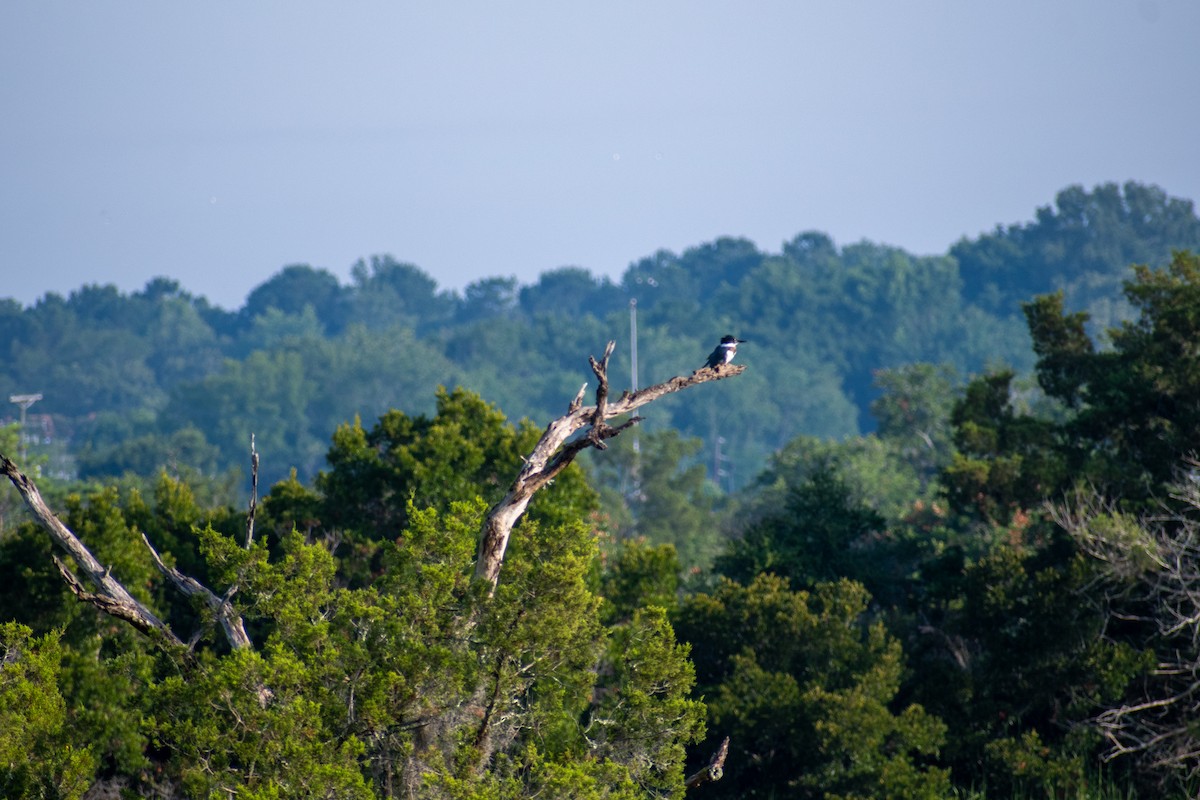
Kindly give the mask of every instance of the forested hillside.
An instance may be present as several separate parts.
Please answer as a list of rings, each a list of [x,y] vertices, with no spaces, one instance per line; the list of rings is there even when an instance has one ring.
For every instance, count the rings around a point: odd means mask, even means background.
[[[676,430],[704,441],[702,458],[725,490],[752,481],[770,454],[799,434],[834,440],[871,430],[876,371],[918,362],[949,365],[961,379],[998,363],[1026,373],[1033,363],[1018,304],[1035,294],[1061,287],[1071,308],[1088,309],[1104,326],[1128,314],[1118,289],[1133,263],[1162,264],[1174,248],[1200,247],[1200,223],[1190,202],[1169,197],[1158,188],[1132,184],[1066,189],[1031,221],[957,243],[943,256],[919,256],[869,241],[839,246],[822,233],[802,232],[773,254],[740,239],[720,239],[677,254],[663,251],[632,264],[617,284],[570,266],[546,273],[531,286],[501,276],[478,281],[459,293],[442,291],[420,268],[379,255],[357,264],[347,286],[326,270],[290,265],[254,290],[240,310],[219,309],[165,277],[128,296],[103,283],[82,287],[65,298],[50,294],[31,307],[0,302],[0,393],[44,395],[30,411],[52,449],[55,473],[86,478],[153,474],[162,467],[211,476],[245,464],[250,434],[256,435],[268,483],[295,470],[305,480],[320,470],[330,431],[358,415],[367,423],[390,408],[429,413],[437,385],[469,387],[514,418],[546,419],[586,377],[580,357],[608,339],[618,340],[614,374],[629,375],[631,301],[637,302],[639,373],[643,384],[696,368],[724,332],[749,340],[738,357],[755,368],[729,392],[656,407],[647,430]]]
[[[802,233],[773,255],[734,239],[634,263],[618,285],[566,268],[525,287],[498,277],[449,295],[416,269],[381,257],[359,265],[349,287],[323,271],[293,266],[259,287],[237,313],[214,308],[164,279],[129,297],[99,286],[3,313],[10,392],[41,392],[38,441],[0,431],[0,797],[434,798],[438,800],[701,798],[1193,798],[1200,789],[1200,739],[1194,722],[1200,661],[1200,483],[1200,224],[1191,205],[1147,186],[1067,189],[1033,221],[957,243],[946,256],[919,257],[869,243],[838,247],[821,233]],[[604,340],[628,341],[629,300],[637,299],[641,385],[688,375],[639,409],[643,423],[603,422],[628,373],[628,346],[604,362]],[[494,514],[513,500],[516,483],[558,459],[512,533],[499,573],[482,570]],[[722,332],[746,339],[733,366],[692,374]],[[538,448],[569,412],[589,421],[546,453]],[[251,431],[262,460],[260,495],[246,505]]]

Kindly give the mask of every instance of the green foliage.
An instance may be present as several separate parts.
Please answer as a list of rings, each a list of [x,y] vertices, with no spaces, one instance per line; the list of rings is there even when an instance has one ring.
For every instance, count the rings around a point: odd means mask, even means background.
[[[937,473],[949,460],[953,452],[953,435],[951,421],[954,404],[959,395],[955,371],[951,366],[918,363],[893,369],[880,370],[875,377],[875,385],[882,393],[871,405],[871,411],[877,422],[879,438],[895,447],[903,462],[916,471],[923,488],[927,487]]]
[[[966,561],[953,549],[925,565],[920,630],[909,653],[917,679],[910,683],[914,698],[951,726],[943,756],[961,781],[1009,789],[1037,787],[1048,792],[1061,792],[1080,783],[1098,742],[1080,723],[1120,696],[1127,684],[1152,665],[1148,652],[1102,635],[1109,623],[1092,591],[1097,577],[1063,532],[1038,518],[1023,518],[1001,531],[976,559]],[[1016,771],[1017,762],[1028,764],[1027,772]]]
[[[641,603],[673,599],[674,587],[661,598],[626,592],[630,612],[607,628],[595,590],[598,537],[585,523],[596,501],[578,472],[567,471],[518,528],[509,546],[503,578],[492,595],[473,578],[477,535],[499,476],[515,467],[537,431],[515,427],[476,397],[458,391],[440,395],[438,416],[413,420],[397,414],[383,420],[374,446],[355,446],[355,428],[340,431],[345,458],[335,459],[322,493],[285,480],[263,501],[261,534],[248,544],[238,514],[201,510],[186,485],[163,474],[149,503],[136,491],[103,490],[68,500],[64,519],[130,589],[184,635],[198,629],[190,654],[160,650],[127,627],[66,596],[31,528],[3,542],[0,558],[29,558],[25,586],[43,586],[45,605],[26,609],[41,624],[65,624],[59,713],[71,721],[60,737],[71,748],[94,740],[102,779],[140,792],[179,791],[194,797],[246,796],[267,798],[408,796],[418,787],[444,797],[523,797],[578,784],[583,797],[681,797],[685,748],[703,733],[704,705],[690,696],[694,680],[686,646],[677,643],[664,609]],[[376,538],[369,577],[349,582],[335,529],[318,520],[302,532],[296,522],[328,514],[366,462],[410,491],[384,491],[353,525]],[[210,609],[166,595],[139,536],[145,530],[170,562],[183,566],[235,605],[255,646],[230,651],[218,632]],[[651,563],[676,579],[678,565],[666,545]],[[49,755],[34,764],[40,770],[58,769]],[[380,531],[380,518],[402,527]]]
[[[15,623],[2,623],[0,627],[0,794],[8,798],[79,798],[90,784],[95,767],[95,759],[88,747],[77,745],[64,729],[67,723],[65,704],[57,686],[60,653],[59,636],[53,632],[40,637],[33,636],[29,628]]]
[[[904,517],[915,503],[929,503],[937,498],[937,486],[933,479],[924,480],[922,473],[910,463],[896,441],[872,433],[838,442],[825,441],[805,436],[796,437],[773,455],[753,486],[740,499],[749,506],[744,513],[753,517],[779,508],[787,503],[788,496],[823,473],[835,474],[846,490],[850,502],[870,509],[889,522]]]
[[[720,532],[712,522],[719,494],[707,477],[707,470],[699,459],[702,442],[698,439],[685,439],[675,430],[647,431],[637,430],[612,441],[607,450],[589,456],[589,472],[601,489],[602,506],[608,531],[618,541],[640,536],[655,544],[671,544],[684,570],[706,570],[720,547]]]
[[[503,277],[481,279],[460,294],[444,291],[418,267],[378,255],[355,264],[348,286],[328,271],[290,264],[252,291],[242,309],[223,312],[161,277],[129,296],[110,286],[85,286],[65,298],[50,294],[28,310],[11,303],[0,309],[0,389],[43,392],[38,410],[54,416],[56,432],[89,475],[145,474],[195,456],[193,466],[207,476],[244,463],[250,432],[259,436],[265,484],[284,479],[293,467],[304,482],[317,474],[329,430],[356,417],[372,420],[394,406],[411,415],[429,412],[428,399],[437,385],[470,387],[518,418],[556,416],[587,374],[585,356],[628,330],[629,300],[639,303],[639,377],[644,384],[695,369],[718,335],[731,330],[750,340],[741,359],[755,368],[733,385],[656,405],[664,426],[704,440],[707,454],[723,439],[722,489],[746,485],[769,454],[800,433],[836,440],[862,432],[876,394],[875,373],[919,362],[950,364],[963,375],[1003,362],[1021,371],[1033,363],[1017,304],[1035,293],[1058,289],[1106,325],[1129,317],[1133,306],[1116,294],[1129,262],[1162,263],[1172,249],[1200,246],[1200,224],[1190,203],[1168,197],[1156,187],[1133,184],[1067,189],[1032,222],[959,243],[946,255],[922,257],[866,241],[839,248],[825,233],[803,232],[768,254],[745,239],[723,238],[677,253],[662,251],[631,265],[618,284],[572,267],[552,270],[527,287]],[[142,415],[136,436],[116,436],[104,415]],[[613,374],[628,374],[631,347],[620,348]]]
[[[704,733],[705,706],[702,702],[688,698],[694,683],[694,669],[688,658],[688,645],[678,645],[664,609],[653,606],[636,612],[628,623],[618,627],[611,636],[608,659],[612,672],[600,689],[598,699],[591,710],[585,732],[597,757],[625,766],[631,779],[647,797],[682,797],[679,779],[685,756],[684,745],[700,739]]]
[[[883,393],[871,404],[879,423],[876,433],[834,441],[798,435],[773,454],[751,489],[748,508],[737,509],[740,516],[755,518],[786,505],[788,495],[814,479],[820,473],[833,471],[844,485],[852,503],[869,507],[891,522],[906,518],[916,505],[929,506],[940,498],[939,474],[952,460],[956,452],[951,424],[952,409],[959,394],[951,369],[927,364],[916,364],[877,373],[875,384]]]
[[[205,661],[185,676],[170,677],[155,685],[151,701],[155,712],[149,723],[158,742],[172,752],[172,762],[185,792],[194,797],[222,797],[233,791],[252,797],[326,797],[371,798],[371,793],[357,763],[364,747],[352,736],[334,736],[322,719],[322,707],[312,696],[308,664],[283,647],[270,647],[262,654],[245,650]]]
[[[691,643],[699,686],[709,700],[709,727],[716,737],[730,735],[731,747],[725,777],[710,789],[714,796],[745,797],[914,797],[943,797],[949,788],[947,772],[926,766],[944,742],[945,725],[915,704],[894,711],[903,670],[900,644],[878,623],[865,616],[869,597],[863,586],[846,580],[818,585],[813,592],[791,590],[782,578],[762,574],[745,586],[724,579],[712,593],[689,597],[680,610],[677,626],[680,637]]]
[[[151,477],[164,468],[173,474],[199,479],[203,476],[213,476],[220,472],[219,450],[208,443],[204,435],[198,428],[189,425],[165,435],[156,433],[132,434],[118,442],[102,444],[93,440],[78,456],[79,477],[84,478],[124,475]]]
[[[422,329],[443,322],[453,312],[454,298],[446,293],[438,293],[436,282],[414,265],[397,262],[392,257],[384,255],[358,261],[352,268],[353,286],[346,299],[351,309],[350,317],[372,330],[384,331],[397,328]]]
[[[680,587],[680,562],[673,546],[668,544],[654,546],[641,539],[630,539],[621,543],[615,548],[602,581],[602,594],[608,602],[607,613],[615,619],[624,620],[631,617],[640,609],[651,606],[671,611],[675,609],[678,601],[677,594]]]
[[[988,523],[1005,524],[1016,514],[1037,506],[1052,492],[1063,487],[1070,473],[1059,447],[1059,433],[1053,420],[1032,415],[1017,407],[1014,396],[1012,372],[1006,370],[976,378],[967,386],[963,398],[956,404],[952,418],[957,451],[941,476],[948,499],[955,510]]]
[[[6,579],[0,586],[0,605],[10,617],[39,632],[55,632],[54,662],[58,688],[67,702],[64,740],[77,750],[90,749],[102,772],[113,770],[135,773],[145,766],[145,738],[140,728],[141,710],[133,698],[151,666],[144,637],[76,600],[68,591],[51,560],[51,547],[45,534],[28,523],[0,537],[0,572]],[[104,554],[107,564],[143,601],[153,598],[152,579],[156,574],[129,520],[130,507],[141,502],[132,496],[121,497],[114,488],[69,498],[63,517],[95,551]]]
[[[1005,524],[1019,510],[1032,508],[1084,479],[1136,506],[1164,493],[1180,460],[1193,451],[1200,422],[1200,360],[1193,345],[1200,333],[1200,256],[1179,251],[1165,270],[1155,271],[1140,265],[1126,286],[1126,294],[1139,317],[1109,331],[1112,349],[1098,349],[1086,333],[1087,314],[1065,312],[1061,295],[1042,296],[1025,307],[1037,357],[1037,376],[1042,390],[1066,412],[1032,414],[1017,407],[1011,371],[994,373],[973,381],[954,411],[955,440],[960,452],[944,475],[952,505],[981,519]]]
[[[1098,745],[1085,723],[1185,641],[1146,638],[1137,598],[1102,603],[1094,565],[1037,513],[1045,500],[1084,481],[1104,487],[1120,506],[1096,525],[1097,535],[1132,552],[1124,588],[1143,579],[1157,552],[1129,515],[1163,491],[1199,427],[1200,259],[1178,252],[1164,271],[1136,267],[1123,302],[1107,299],[1130,257],[1163,264],[1167,245],[1192,243],[1197,223],[1190,205],[1133,185],[1067,191],[1033,223],[958,244],[950,257],[919,258],[868,242],[839,248],[824,234],[800,234],[774,255],[732,238],[633,264],[619,287],[569,267],[524,288],[508,278],[479,281],[459,299],[413,267],[381,256],[356,266],[352,286],[311,267],[289,267],[256,291],[239,314],[224,313],[161,279],[131,296],[94,286],[26,308],[0,304],[5,353],[0,379],[16,391],[38,388],[61,430],[75,429],[81,474],[128,474],[124,486],[47,495],[112,572],[193,644],[192,656],[168,653],[69,595],[52,566],[46,540],[2,505],[0,606],[42,636],[6,626],[24,660],[0,663],[0,690],[25,692],[0,708],[0,753],[23,747],[36,757],[3,778],[32,796],[70,796],[95,777],[143,794],[167,785],[195,796],[420,796],[465,798],[681,796],[685,746],[705,734],[700,760],[728,733],[734,748],[713,796],[944,797],[950,784],[1053,797],[1086,790]],[[654,405],[655,430],[620,437],[590,465],[604,504],[574,467],[538,496],[512,541],[501,584],[490,599],[472,580],[476,539],[485,509],[501,496],[539,431],[527,422],[515,427],[475,392],[430,388],[461,383],[537,419],[558,414],[586,374],[581,358],[624,329],[629,297],[638,298],[642,383],[695,369],[719,332],[746,337],[744,377]],[[229,653],[208,610],[167,590],[139,540],[144,531],[170,562],[229,597],[245,619],[255,648]],[[230,464],[244,464],[252,432],[264,461],[257,541],[247,548],[243,513],[211,504],[229,497]],[[716,562],[740,584],[700,575],[732,528],[743,534]],[[1013,310],[1032,288],[1064,290],[1025,305],[1032,355]],[[1005,360],[1015,366],[956,387],[956,377]],[[752,492],[734,495],[778,447]],[[47,471],[61,469],[40,443],[30,449]],[[860,437],[858,416],[870,408],[878,430]],[[615,536],[602,566],[595,527]],[[1036,355],[1038,390],[1017,377]],[[681,585],[709,585],[709,593],[679,597]],[[1103,334],[1091,321],[1132,320]],[[630,366],[623,347],[611,374]]]
[[[451,504],[445,513],[408,505],[408,528],[383,551],[383,573],[370,587],[341,588],[331,551],[294,533],[283,536],[273,553],[261,540],[250,548],[209,526],[198,533],[207,579],[218,591],[237,586],[235,597],[260,649],[200,649],[192,659],[143,659],[138,646],[79,633],[62,655],[76,738],[63,733],[55,742],[107,741],[118,747],[105,755],[116,775],[138,775],[151,757],[161,779],[177,783],[190,796],[219,797],[232,790],[252,797],[366,797],[399,795],[418,783],[444,787],[449,797],[503,789],[499,796],[526,796],[584,775],[598,797],[681,796],[684,747],[702,732],[703,705],[688,697],[693,678],[686,647],[678,645],[662,610],[641,611],[610,633],[599,621],[600,600],[588,587],[597,544],[586,526],[528,522],[511,544],[503,582],[490,600],[472,581],[475,538],[486,507],[478,502]],[[125,515],[150,520],[161,533],[195,515],[185,495],[165,479],[155,511],[133,497],[125,506],[109,491],[73,508],[71,522],[99,548],[119,554]],[[45,730],[8,725],[20,748],[57,735],[64,710],[51,672],[39,678],[57,713],[30,702]],[[92,757],[64,745],[29,763],[52,777],[92,769]],[[5,651],[19,655],[43,647],[43,663],[58,667],[57,637],[27,643],[28,631],[13,628],[18,639]],[[99,618],[107,637],[126,639],[123,628]],[[113,570],[137,576],[137,559],[125,558]],[[127,650],[115,659],[99,653],[116,645]],[[30,781],[28,769],[9,781]]]
[[[332,332],[342,327],[345,307],[344,291],[334,275],[325,270],[315,269],[307,265],[292,265],[284,268],[274,276],[254,289],[249,295],[241,312],[241,317],[255,327],[253,339],[262,343],[261,336],[285,317],[306,317],[319,326],[323,324]],[[305,329],[312,330],[306,324]]]
[[[523,454],[533,446],[538,434],[529,424],[515,429],[506,422],[504,415],[472,393],[459,389],[450,392],[438,390],[436,415],[412,417],[392,409],[368,432],[357,422],[337,428],[327,457],[330,469],[319,476],[316,484],[324,497],[319,519],[326,527],[354,530],[374,538],[394,538],[406,523],[409,499],[418,507],[446,508],[454,501],[482,497],[490,503],[500,499],[519,468]],[[532,518],[555,522],[583,518],[595,508],[595,497],[578,468],[571,467],[556,479],[555,485],[534,499],[529,512]]]
[[[844,577],[870,584],[878,584],[872,573],[885,559],[878,553],[886,547],[880,541],[884,533],[885,521],[878,513],[853,501],[848,488],[831,469],[824,469],[813,474],[801,485],[790,490],[782,508],[775,509],[751,524],[739,539],[734,539],[716,560],[714,568],[718,573],[747,584],[756,575],[765,573],[783,576],[794,588],[811,588],[817,584]]]
[[[1195,450],[1195,433],[1200,427],[1200,357],[1193,343],[1200,337],[1200,255],[1177,251],[1164,270],[1138,265],[1124,292],[1139,316],[1109,332],[1113,349],[1097,353],[1083,337],[1081,316],[1067,315],[1042,300],[1028,311],[1039,359],[1039,378],[1047,392],[1077,406],[1079,411],[1065,424],[1068,457],[1115,493],[1130,500],[1148,497],[1170,482],[1178,460]]]
[[[959,262],[966,295],[985,308],[1011,312],[1030,297],[1062,289],[1081,307],[1089,307],[1095,316],[1111,325],[1127,314],[1114,302],[1131,263],[1160,263],[1169,259],[1172,249],[1200,247],[1200,226],[1191,201],[1169,198],[1160,188],[1129,182],[1121,186],[1111,183],[1097,186],[1090,192],[1079,186],[1070,186],[1057,194],[1054,205],[1038,209],[1034,222],[997,228],[993,233],[956,244],[950,252]]]

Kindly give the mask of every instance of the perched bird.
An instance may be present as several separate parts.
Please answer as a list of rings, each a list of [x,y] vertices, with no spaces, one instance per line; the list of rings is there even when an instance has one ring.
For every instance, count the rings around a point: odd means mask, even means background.
[[[712,352],[708,357],[705,367],[711,368],[730,363],[733,359],[736,353],[738,344],[746,341],[738,339],[731,335],[725,335],[721,340],[721,342]]]

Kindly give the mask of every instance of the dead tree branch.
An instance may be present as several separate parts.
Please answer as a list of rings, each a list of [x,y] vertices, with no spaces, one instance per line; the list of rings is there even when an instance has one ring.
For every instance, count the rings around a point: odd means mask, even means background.
[[[89,592],[68,568],[55,557],[56,566],[74,594],[110,616],[125,620],[144,633],[161,635],[169,644],[183,645],[162,620],[128,592],[124,585],[110,574],[110,569],[103,566],[71,530],[67,528],[47,506],[33,481],[21,472],[7,456],[0,454],[0,470],[12,483],[21,495],[35,520],[61,549],[71,557],[90,582],[97,588],[98,592]]]
[[[686,779],[685,788],[692,789],[709,782],[720,780],[723,775],[723,766],[727,757],[730,743],[730,739],[727,735],[711,758],[709,764]]]
[[[99,591],[89,592],[67,565],[55,556],[54,562],[65,582],[76,597],[115,618],[124,620],[146,635],[161,635],[168,644],[184,647],[183,643],[163,621],[129,593],[122,583],[111,575],[111,569],[104,567],[70,529],[48,508],[33,481],[23,474],[9,458],[0,453],[0,472],[7,476],[22,496],[37,523],[50,534],[53,541],[72,558],[77,566]],[[228,597],[220,598],[197,581],[166,565],[143,533],[142,538],[159,570],[186,596],[200,596],[214,613],[232,647],[238,648],[251,646],[241,618],[230,605]]]
[[[598,381],[595,406],[582,406],[586,383],[569,405],[568,413],[551,422],[530,454],[504,498],[490,509],[485,519],[476,564],[476,579],[489,582],[493,591],[497,584],[505,552],[513,529],[536,492],[548,484],[584,450],[590,447],[606,450],[605,442],[641,420],[635,416],[615,427],[607,424],[607,420],[633,413],[639,408],[664,396],[699,384],[740,375],[746,366],[730,364],[700,369],[687,376],[680,376],[636,392],[624,391],[616,401],[610,400],[607,368],[616,342],[609,341],[602,359],[588,358]],[[585,428],[589,428],[585,434],[571,438]]]
[[[146,613],[129,604],[107,594],[90,592],[85,587],[65,563],[56,556],[52,556],[53,562],[72,593],[80,600],[94,606],[104,613],[115,618],[125,620],[142,633],[150,637],[161,636],[172,645],[182,646],[182,642],[162,623]]]
[[[146,536],[142,533],[142,538],[160,572],[186,597],[200,597],[213,613],[221,627],[228,642],[235,649],[252,646],[252,644],[245,630],[242,618],[238,615],[229,601],[232,591],[224,597],[219,597],[213,592],[191,577],[183,574],[177,569],[166,565]]]

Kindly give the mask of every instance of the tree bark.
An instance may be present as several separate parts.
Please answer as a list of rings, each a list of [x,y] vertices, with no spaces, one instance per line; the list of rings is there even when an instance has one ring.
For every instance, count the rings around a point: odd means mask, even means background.
[[[570,404],[567,413],[551,422],[525,461],[524,465],[503,499],[491,508],[485,519],[476,564],[476,579],[490,583],[490,592],[497,585],[506,549],[514,527],[537,491],[547,485],[584,450],[590,447],[607,449],[605,442],[640,421],[637,415],[615,427],[608,425],[606,421],[634,412],[639,408],[664,396],[699,384],[740,375],[746,366],[729,364],[697,370],[690,375],[680,376],[636,392],[624,391],[616,401],[610,401],[607,371],[609,359],[616,344],[610,340],[601,361],[589,356],[591,367],[598,380],[595,406],[582,405],[587,386],[586,382]],[[574,435],[585,428],[589,430],[584,434],[572,439]]]
[[[61,574],[77,597],[95,606],[105,613],[125,620],[144,633],[162,635],[168,643],[183,645],[164,622],[139,601],[111,574],[109,568],[103,567],[83,543],[48,508],[33,481],[23,474],[7,456],[0,454],[0,471],[10,480],[21,495],[34,518],[60,548],[70,556],[82,572],[99,591],[95,593],[87,591],[65,564],[56,558],[55,562]]]
[[[121,582],[111,575],[110,568],[103,567],[76,535],[48,508],[32,480],[22,473],[8,457],[0,453],[0,472],[9,478],[23,498],[37,523],[48,532],[55,543],[72,558],[78,567],[99,591],[89,592],[65,563],[55,557],[55,564],[70,589],[79,599],[89,603],[108,615],[127,621],[137,629],[149,635],[160,635],[171,645],[183,646],[183,642],[147,607],[131,595]],[[186,596],[200,596],[213,611],[230,645],[235,648],[251,646],[241,618],[230,605],[228,596],[221,598],[197,581],[166,565],[143,533],[142,538],[160,571]]]

